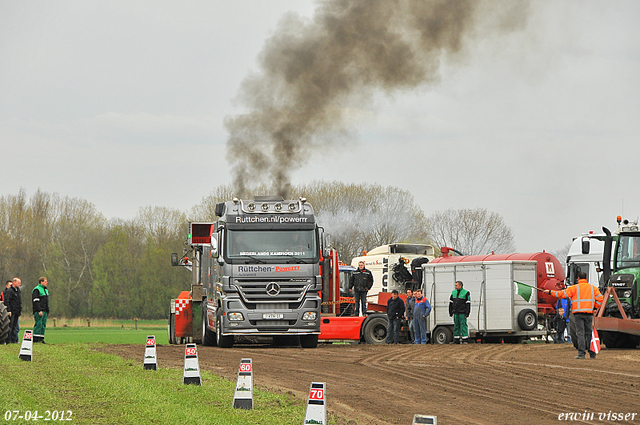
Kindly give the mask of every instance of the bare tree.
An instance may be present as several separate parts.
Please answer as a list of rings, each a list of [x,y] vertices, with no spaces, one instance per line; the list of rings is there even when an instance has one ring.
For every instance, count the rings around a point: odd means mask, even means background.
[[[413,197],[408,191],[398,188],[367,184],[348,184],[337,182],[315,182],[309,185],[292,187],[292,192],[307,197],[314,207],[320,224],[324,226],[331,237],[332,246],[337,250],[340,258],[347,261],[363,252],[381,245],[398,242],[427,242],[428,239],[423,227],[424,217],[423,212],[415,203]]]
[[[503,219],[499,214],[482,209],[462,209],[456,210],[451,210],[434,212],[426,221],[426,229],[437,247],[447,246],[456,249],[466,255],[478,255],[494,253],[511,253],[515,251],[515,246],[511,229],[505,224]]]

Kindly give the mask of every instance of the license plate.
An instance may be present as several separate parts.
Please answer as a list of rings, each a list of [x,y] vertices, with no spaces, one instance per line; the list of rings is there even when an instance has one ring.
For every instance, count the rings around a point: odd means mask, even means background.
[[[284,315],[283,313],[263,313],[263,319],[283,319]]]

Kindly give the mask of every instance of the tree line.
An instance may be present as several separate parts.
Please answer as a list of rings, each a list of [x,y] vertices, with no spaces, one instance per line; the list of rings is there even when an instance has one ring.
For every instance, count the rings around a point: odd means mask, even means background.
[[[171,252],[182,253],[187,234],[189,221],[215,221],[215,204],[231,199],[235,196],[231,186],[223,185],[215,188],[188,211],[159,207],[142,207],[133,219],[107,219],[87,200],[38,191],[28,198],[25,190],[0,197],[0,272],[3,282],[16,276],[22,278],[23,306],[26,315],[31,311],[30,294],[41,275],[49,278],[51,294],[50,306],[53,317],[166,318],[169,312],[169,300],[190,287],[191,275],[185,268],[170,266]],[[451,246],[467,254],[489,253],[480,251],[513,252],[513,235],[499,215],[481,209],[438,212],[426,217],[409,192],[402,189],[371,184],[350,184],[338,182],[316,182],[291,188],[292,197],[304,196],[314,206],[318,222],[330,236],[330,243],[343,261],[349,262],[351,258],[379,245],[398,242],[417,242]],[[247,190],[246,199],[269,192],[268,187],[258,186]],[[468,234],[467,240],[460,237],[462,221]],[[485,228],[484,232],[477,231],[476,227]]]

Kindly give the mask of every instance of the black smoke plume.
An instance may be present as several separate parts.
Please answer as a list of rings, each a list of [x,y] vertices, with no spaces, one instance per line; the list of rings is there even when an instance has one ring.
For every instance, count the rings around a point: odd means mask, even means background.
[[[400,91],[407,91],[438,82],[441,61],[462,54],[471,42],[491,33],[507,32],[523,27],[526,21],[527,3],[469,0],[421,1],[417,0],[329,0],[319,2],[312,20],[305,20],[292,13],[285,15],[273,36],[268,39],[259,57],[260,72],[244,78],[237,100],[248,109],[244,114],[226,118],[225,125],[230,134],[228,141],[228,158],[234,174],[234,187],[239,197],[244,195],[246,185],[269,181],[276,193],[288,198],[291,173],[303,166],[313,150],[347,134],[346,110],[356,102],[368,102],[374,92],[379,91],[391,95]]]

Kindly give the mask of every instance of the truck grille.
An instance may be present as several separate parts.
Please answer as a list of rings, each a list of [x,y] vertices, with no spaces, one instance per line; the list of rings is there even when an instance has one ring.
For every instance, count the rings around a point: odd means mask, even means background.
[[[234,284],[245,303],[266,304],[299,303],[303,298],[311,284],[305,279],[268,279],[259,280],[237,279]]]

